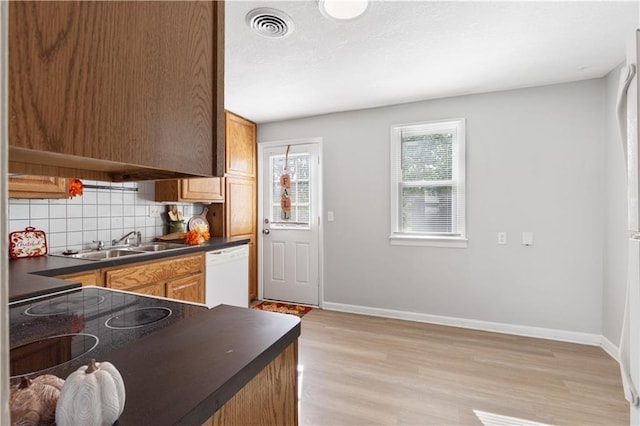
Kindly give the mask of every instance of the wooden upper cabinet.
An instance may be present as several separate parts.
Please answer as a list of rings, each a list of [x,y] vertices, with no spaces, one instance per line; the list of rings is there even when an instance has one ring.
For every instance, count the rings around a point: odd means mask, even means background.
[[[222,176],[224,112],[223,105],[224,3],[219,1],[173,2],[126,1],[122,2],[11,1],[9,5],[9,172],[117,181],[153,179],[192,176]]]
[[[256,124],[230,112],[225,111],[225,167],[227,175],[232,175],[252,178],[256,176]]]
[[[254,180],[232,177],[226,177],[226,190],[227,194],[226,207],[227,211],[225,216],[226,220],[227,237],[236,237],[256,234],[256,219],[257,215],[255,197],[256,199],[256,186]]]
[[[224,178],[196,178],[189,179],[166,181],[158,181],[155,185],[155,200],[161,202],[198,202],[221,203],[225,201],[225,191]]]
[[[50,177],[22,175],[9,176],[8,182],[9,198],[49,199],[62,198],[67,198],[68,194],[67,179]]]

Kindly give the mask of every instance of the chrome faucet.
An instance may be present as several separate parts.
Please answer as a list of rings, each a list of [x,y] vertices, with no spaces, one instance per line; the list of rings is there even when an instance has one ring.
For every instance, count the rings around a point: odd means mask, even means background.
[[[112,240],[112,246],[116,246],[117,245],[124,240],[126,245],[132,245],[129,238],[130,236],[135,235],[135,246],[140,246],[142,242],[141,232],[139,231],[131,231],[118,240]]]

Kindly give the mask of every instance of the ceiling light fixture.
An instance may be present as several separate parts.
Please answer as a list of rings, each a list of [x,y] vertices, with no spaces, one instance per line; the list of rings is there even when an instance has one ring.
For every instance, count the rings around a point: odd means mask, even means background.
[[[364,14],[369,4],[369,0],[318,0],[318,6],[322,14],[329,18],[340,20],[352,20]]]

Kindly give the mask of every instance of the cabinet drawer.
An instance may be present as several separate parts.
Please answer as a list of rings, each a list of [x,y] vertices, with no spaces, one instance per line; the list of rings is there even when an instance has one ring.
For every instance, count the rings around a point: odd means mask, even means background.
[[[168,260],[138,264],[134,266],[107,271],[105,275],[105,283],[106,287],[126,290],[148,284],[167,280],[185,275],[201,272],[204,270],[203,254],[197,254]]]
[[[162,281],[160,283],[144,285],[144,286],[137,288],[127,290],[133,292],[147,295],[151,296],[166,297],[165,290],[165,285]]]
[[[94,270],[92,271],[58,276],[55,278],[63,279],[69,281],[80,282],[84,286],[103,286],[101,276],[100,270]]]
[[[166,297],[199,303],[204,303],[204,281],[203,274],[201,273],[168,282],[166,290]]]

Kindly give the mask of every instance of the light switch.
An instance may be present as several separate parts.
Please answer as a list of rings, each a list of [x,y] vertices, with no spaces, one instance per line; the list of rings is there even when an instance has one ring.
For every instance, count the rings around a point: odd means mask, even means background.
[[[327,214],[327,218],[328,222],[333,222],[334,220],[334,212],[332,211],[328,211]]]
[[[522,235],[522,244],[526,246],[532,246],[533,244],[533,233],[531,232],[523,232]]]
[[[506,245],[507,243],[507,233],[505,232],[498,232],[497,237],[497,243],[501,245]]]

